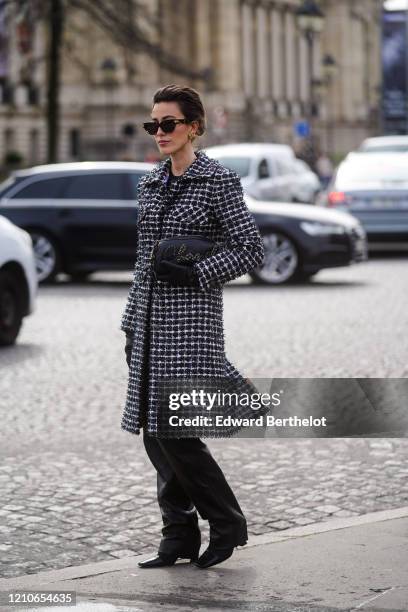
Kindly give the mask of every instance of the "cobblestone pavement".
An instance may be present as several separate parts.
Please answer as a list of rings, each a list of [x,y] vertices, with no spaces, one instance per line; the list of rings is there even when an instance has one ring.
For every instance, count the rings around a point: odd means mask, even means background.
[[[0,576],[9,577],[155,550],[160,534],[160,514],[156,503],[155,472],[145,456],[141,438],[120,430],[120,419],[125,396],[127,371],[119,322],[131,275],[97,274],[92,282],[82,285],[65,282],[40,289],[36,312],[26,320],[17,345],[0,351],[0,404],[2,421],[0,447]],[[245,280],[231,284],[224,292],[227,356],[246,375],[253,377],[407,377],[406,298],[408,283],[404,259],[378,259],[356,267],[322,272],[311,285],[281,288],[249,287]],[[208,443],[230,481],[247,516],[250,534],[258,534],[324,520],[333,516],[347,516],[408,505],[408,442],[404,439],[393,438],[339,439],[264,439],[212,440]]]

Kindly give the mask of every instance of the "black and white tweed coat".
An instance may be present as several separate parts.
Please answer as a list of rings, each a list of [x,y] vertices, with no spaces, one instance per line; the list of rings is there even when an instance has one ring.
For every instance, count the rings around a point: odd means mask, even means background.
[[[171,161],[168,157],[139,181],[138,188],[139,217],[137,223],[137,245],[134,275],[120,327],[122,331],[135,333],[130,362],[127,395],[121,425],[122,429],[139,435],[141,426],[146,427],[149,435],[157,437],[228,437],[237,429],[226,428],[211,432],[197,428],[188,435],[180,435],[160,418],[160,403],[158,399],[158,381],[165,378],[212,377],[227,377],[244,385],[249,393],[255,389],[226,358],[224,345],[222,285],[238,277],[262,264],[264,259],[263,241],[255,222],[245,203],[239,175],[197,150],[196,158],[179,179],[166,186]],[[203,235],[218,242],[227,240],[227,245],[222,251],[194,264],[199,278],[200,287],[175,287],[164,281],[155,281],[151,271],[151,254],[155,241],[162,238],[191,234]]]

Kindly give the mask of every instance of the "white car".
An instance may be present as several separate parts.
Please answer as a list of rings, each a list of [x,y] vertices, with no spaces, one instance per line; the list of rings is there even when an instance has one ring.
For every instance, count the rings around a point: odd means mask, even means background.
[[[25,231],[19,228],[3,216],[0,216],[0,346],[14,344],[20,330],[23,318],[33,312],[35,307],[35,300],[38,289],[38,280],[36,269],[35,258],[30,235]]]
[[[203,150],[209,157],[217,159],[220,163],[236,172],[241,178],[242,186],[246,193],[256,199],[261,200],[292,202],[296,199],[293,193],[293,185],[298,176],[297,161],[293,150],[289,145],[261,143],[238,143],[209,147]]]

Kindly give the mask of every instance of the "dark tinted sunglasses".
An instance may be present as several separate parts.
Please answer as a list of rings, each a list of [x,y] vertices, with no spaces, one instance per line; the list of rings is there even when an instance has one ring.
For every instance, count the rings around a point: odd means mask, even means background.
[[[161,128],[164,133],[170,133],[174,131],[178,123],[187,124],[190,122],[186,119],[167,119],[160,122],[154,121],[142,123],[144,128],[151,136],[157,134],[159,127]]]

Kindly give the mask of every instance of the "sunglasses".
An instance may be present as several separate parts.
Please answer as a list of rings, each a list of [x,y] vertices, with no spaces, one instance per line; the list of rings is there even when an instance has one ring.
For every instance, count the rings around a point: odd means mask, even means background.
[[[160,126],[161,130],[165,133],[170,133],[174,131],[178,123],[185,124],[191,123],[187,119],[166,119],[160,122],[155,121],[147,122],[143,123],[143,127],[148,134],[152,135],[156,135]]]

